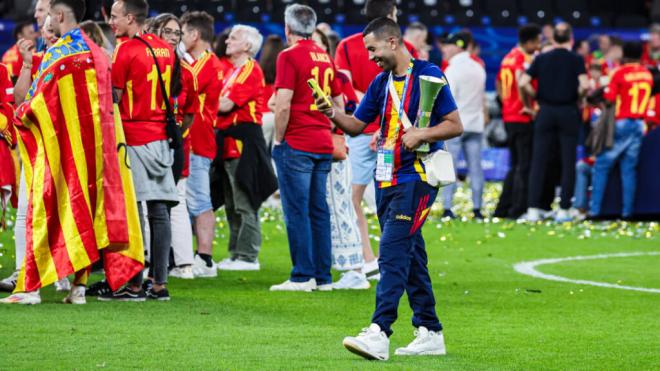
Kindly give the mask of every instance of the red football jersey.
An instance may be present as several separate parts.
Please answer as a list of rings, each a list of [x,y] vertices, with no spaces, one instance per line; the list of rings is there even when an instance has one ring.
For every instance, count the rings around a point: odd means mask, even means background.
[[[234,69],[231,73],[224,81],[221,96],[225,97],[232,101],[235,105],[234,109],[230,112],[220,116],[224,119],[218,121],[218,129],[225,129],[232,125],[240,123],[251,123],[262,125],[263,97],[263,91],[265,83],[262,70],[256,61],[250,59],[243,66]],[[230,137],[226,137],[224,142],[223,155],[223,159],[231,159],[240,157],[241,149],[236,140]]]
[[[351,78],[354,89],[365,94],[372,80],[383,71],[376,63],[370,60],[363,39],[362,33],[358,33],[341,40],[337,47],[335,57],[335,62],[337,70],[348,70],[351,74]],[[376,132],[380,126],[380,121],[378,118],[372,123],[370,123],[364,131],[365,134],[370,134]],[[418,53],[412,44],[404,40],[404,44],[414,58],[418,58]]]
[[[263,73],[258,63],[254,59],[249,59],[244,65],[232,71],[229,77],[224,80],[221,96],[225,97],[232,101],[235,105],[234,109],[226,115],[229,120],[224,120],[223,125],[217,127],[222,129],[232,124],[243,123],[249,123],[262,124],[263,90],[265,85]]]
[[[189,67],[194,76],[194,86],[197,97],[197,108],[192,126],[190,130],[190,134],[192,146],[192,153],[199,156],[214,159],[216,155],[217,146],[216,146],[214,129],[219,105],[219,99],[222,86],[222,78],[224,71],[222,68],[220,61],[214,53],[207,51]]]
[[[1,63],[5,65],[7,68],[11,77],[13,78],[18,77],[21,67],[22,67],[23,59],[20,53],[16,44],[15,44],[5,52],[2,57]]]
[[[113,58],[112,71],[112,86],[123,91],[119,107],[128,145],[135,146],[143,145],[160,140],[167,140],[166,129],[166,110],[160,86],[158,71],[152,55],[146,45],[133,37],[121,43],[116,47]],[[174,65],[175,54],[170,45],[153,34],[145,34],[141,36],[154,50],[166,89],[169,95],[171,78]]]
[[[0,109],[3,104],[12,104],[14,101],[13,92],[13,84],[11,78],[12,77],[7,66],[0,63]]]
[[[630,63],[621,66],[613,71],[609,84],[605,92],[605,98],[612,102],[616,102],[616,108],[615,115],[616,119],[642,119],[646,116],[651,98],[651,93],[653,86],[653,78],[651,73],[644,67],[638,63]]]
[[[194,89],[194,76],[191,70],[185,61],[181,60],[181,78],[182,88],[179,96],[174,97],[174,107],[177,118],[177,122],[182,123],[183,119],[186,114],[194,114],[196,109],[196,93]],[[181,134],[183,134],[183,141],[184,163],[181,176],[185,178],[189,176],[190,172],[189,168],[191,148],[190,135],[190,128]]]
[[[520,113],[524,106],[518,92],[518,83],[516,77],[516,71],[524,71],[528,67],[532,57],[526,54],[523,50],[518,47],[514,47],[502,60],[500,70],[496,78],[500,83],[502,88],[502,116],[504,122],[527,123],[531,122],[531,116]]]
[[[15,195],[16,177],[14,158],[12,155],[12,151],[9,146],[9,141],[13,144],[16,143],[14,130],[12,125],[13,111],[12,105],[13,101],[13,86],[8,68],[4,65],[0,63],[0,135],[7,136],[10,140],[8,141],[0,136],[0,189],[0,197],[5,197],[5,187],[12,186],[12,204],[16,206],[14,202]]]
[[[310,88],[307,84],[307,80],[312,78],[317,80],[320,86],[329,97],[337,97],[342,93],[332,60],[329,55],[311,40],[301,40],[279,54],[276,65],[276,74],[275,89],[288,89],[293,91],[289,121],[284,138],[291,147],[297,150],[314,153],[331,154],[333,150],[333,146],[330,133],[331,125],[329,119],[317,110]]]

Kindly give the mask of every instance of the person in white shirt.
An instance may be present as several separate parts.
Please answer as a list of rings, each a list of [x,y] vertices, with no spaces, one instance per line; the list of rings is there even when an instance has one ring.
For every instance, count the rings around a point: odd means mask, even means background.
[[[485,123],[485,93],[486,73],[483,67],[471,57],[467,49],[472,40],[472,35],[464,31],[449,35],[443,43],[442,48],[443,57],[449,62],[448,66],[444,72],[447,78],[456,102],[461,120],[465,126],[463,136],[446,141],[448,151],[452,154],[455,164],[457,164],[460,153],[462,150],[468,166],[468,174],[472,195],[474,218],[483,219],[481,212],[484,183],[484,176],[481,161],[482,140]],[[444,216],[453,218],[454,214],[451,210],[456,183],[444,188],[443,192],[444,206]]]

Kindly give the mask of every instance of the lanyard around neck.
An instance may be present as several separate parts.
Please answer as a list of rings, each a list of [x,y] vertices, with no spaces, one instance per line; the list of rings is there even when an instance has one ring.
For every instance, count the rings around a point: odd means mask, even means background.
[[[414,64],[414,59],[411,59],[408,67],[406,71],[406,75],[399,107],[398,113],[404,112],[404,106],[406,101],[405,96],[407,92]],[[387,104],[389,96],[389,90],[390,89],[386,88],[385,95],[381,117],[381,128],[385,121],[385,116]],[[388,80],[388,84],[393,84],[393,72],[390,72]]]

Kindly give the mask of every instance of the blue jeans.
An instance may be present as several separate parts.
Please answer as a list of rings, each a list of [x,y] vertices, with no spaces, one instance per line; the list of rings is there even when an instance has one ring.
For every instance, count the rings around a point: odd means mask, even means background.
[[[601,207],[608,180],[608,174],[611,168],[618,162],[620,162],[623,197],[622,196],[623,204],[622,217],[628,217],[632,216],[633,211],[637,177],[636,168],[642,140],[643,132],[643,124],[641,120],[627,119],[623,119],[616,122],[614,137],[614,144],[612,148],[602,152],[597,157],[592,172],[592,180],[593,186],[590,207],[590,213],[594,215],[600,215]]]
[[[327,177],[331,167],[332,154],[318,154],[296,150],[290,147],[285,141],[281,144],[273,147],[272,156],[277,168],[278,180],[292,263],[293,267],[290,278],[291,282],[306,282],[315,277],[317,284],[328,284],[332,282],[331,271],[332,258],[331,253],[330,217],[328,205],[326,199],[326,187]]]
[[[588,209],[588,190],[591,179],[592,167],[584,161],[579,161],[576,166],[576,177],[574,194],[573,207],[577,209],[581,209],[584,210]]]
[[[452,155],[454,164],[458,164],[458,161],[461,150],[463,151],[468,168],[468,177],[470,181],[470,186],[472,194],[473,209],[481,209],[482,205],[482,196],[485,182],[483,170],[481,165],[482,133],[466,132],[460,137],[446,141],[447,149]],[[451,209],[453,202],[453,197],[457,187],[456,182],[443,189],[444,207],[445,211]]]
[[[422,181],[414,181],[376,190],[376,197],[378,208],[378,217],[382,233],[378,260],[381,277],[376,290],[376,308],[371,322],[378,324],[389,337],[392,333],[391,326],[397,318],[399,301],[404,292],[407,292],[409,304],[413,311],[412,323],[414,327],[424,326],[431,331],[441,331],[442,327],[435,311],[435,301],[427,265],[428,259],[421,230],[429,211],[439,190]]]

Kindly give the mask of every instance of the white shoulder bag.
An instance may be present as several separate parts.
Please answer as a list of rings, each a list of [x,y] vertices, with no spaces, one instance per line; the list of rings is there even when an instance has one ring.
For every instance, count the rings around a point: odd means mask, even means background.
[[[423,156],[422,161],[424,165],[427,181],[427,183],[434,187],[443,187],[452,184],[456,182],[456,175],[454,167],[452,155],[446,150],[439,149]],[[400,100],[392,81],[390,79],[389,88],[389,92],[392,99],[392,105],[398,114],[405,130],[413,126],[405,112],[399,112]]]

